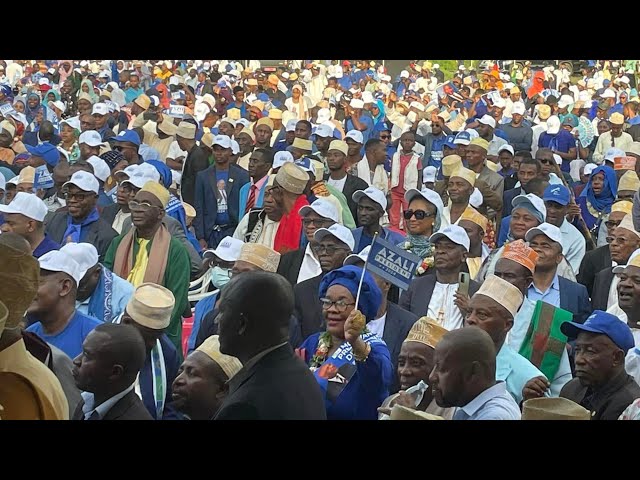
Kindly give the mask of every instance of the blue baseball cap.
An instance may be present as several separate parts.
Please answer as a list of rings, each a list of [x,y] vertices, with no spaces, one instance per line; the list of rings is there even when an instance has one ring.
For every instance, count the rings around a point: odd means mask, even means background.
[[[580,331],[607,335],[616,345],[626,353],[635,346],[633,335],[627,324],[614,315],[600,310],[594,310],[592,314],[587,318],[584,324],[573,322],[566,322],[561,325],[561,332],[570,337],[575,339]]]
[[[456,136],[454,135],[448,135],[445,140],[444,145],[445,146],[446,146],[453,149],[457,148],[457,146],[455,142]]]
[[[455,144],[469,145],[471,141],[471,136],[469,132],[465,131],[461,131],[455,136],[454,143]]]
[[[267,102],[270,100],[269,96],[265,93],[259,93],[257,96],[257,100],[259,100],[263,102]]]
[[[37,156],[43,158],[47,164],[53,167],[57,166],[59,162],[60,158],[60,153],[55,146],[48,142],[44,142],[34,147],[29,145],[25,145],[28,152],[33,156]]]
[[[107,139],[111,141],[123,142],[127,142],[132,143],[137,146],[140,146],[141,142],[139,135],[133,130],[125,130],[118,135],[114,137]]]
[[[560,204],[566,206],[570,201],[570,193],[567,187],[563,185],[555,184],[551,184],[544,190],[543,197],[543,201],[552,201]]]

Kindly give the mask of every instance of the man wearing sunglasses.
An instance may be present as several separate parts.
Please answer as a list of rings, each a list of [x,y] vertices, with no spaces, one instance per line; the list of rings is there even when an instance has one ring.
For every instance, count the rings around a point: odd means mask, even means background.
[[[138,153],[141,142],[139,134],[133,130],[125,130],[118,135],[110,138],[109,141],[112,142],[112,146],[113,150],[120,152],[126,159],[129,165],[139,164],[143,162],[143,160]]]
[[[102,261],[113,238],[118,235],[108,222],[101,218],[97,209],[97,205],[99,186],[98,180],[91,173],[81,170],[75,172],[69,181],[63,185],[62,190],[66,200],[67,209],[62,211],[56,211],[48,222],[45,230],[47,235],[55,242],[61,245],[71,242],[77,243],[82,242],[90,243],[95,246]]]

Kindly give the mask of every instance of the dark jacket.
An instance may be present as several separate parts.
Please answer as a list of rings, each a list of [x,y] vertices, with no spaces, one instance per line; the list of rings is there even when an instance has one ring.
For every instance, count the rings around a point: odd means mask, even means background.
[[[401,295],[399,305],[406,310],[411,312],[419,317],[427,315],[428,308],[436,283],[436,273],[413,278],[408,290]],[[469,287],[469,297],[472,297],[480,287],[481,284],[471,279]]]
[[[517,196],[524,193],[521,187],[517,187],[510,190],[505,191],[503,195],[503,203],[502,218],[511,215],[512,209],[512,200]]]
[[[270,352],[249,368],[244,368],[229,381],[229,393],[215,417],[216,420],[326,420],[325,402],[319,386],[313,374],[302,360],[294,354],[291,346],[286,344]]]
[[[116,203],[107,206],[102,209],[101,214],[101,218],[105,220],[109,225],[112,225],[115,218],[118,213],[121,209],[120,205]]]
[[[567,279],[559,275],[560,304],[560,308],[573,313],[573,321],[582,324],[592,312],[589,296],[585,286]]]
[[[197,240],[204,239],[208,242],[210,237],[217,222],[217,203],[216,194],[217,190],[216,165],[212,166],[203,171],[199,172],[196,177],[195,207],[197,214],[193,222]],[[239,222],[239,199],[241,187],[250,181],[248,172],[232,163],[229,167],[229,181],[226,183],[225,190],[227,194],[227,204],[229,219],[228,227],[235,228]]]
[[[134,389],[122,398],[110,409],[102,420],[154,420],[151,416],[140,399],[136,394]],[[82,409],[84,405],[84,401],[81,400],[77,407],[71,420],[84,420],[84,415]]]
[[[306,248],[307,247],[288,252],[281,256],[277,271],[277,273],[283,276],[295,287],[297,283],[297,280],[304,257]]]
[[[181,200],[193,206],[195,205],[195,195],[196,177],[198,173],[208,168],[209,166],[209,155],[205,149],[199,146],[195,146],[188,154],[184,161],[184,165],[181,180]]]
[[[380,232],[379,237],[388,241],[396,246],[401,243],[405,240],[405,236],[402,234],[389,229],[385,227],[382,227]],[[359,227],[351,230],[354,239],[355,251],[360,251],[363,250],[359,247],[362,236],[365,227]]]
[[[581,263],[577,277],[578,283],[582,284],[586,287],[590,298],[593,294],[595,278],[598,273],[604,269],[612,266],[609,244],[608,244],[589,251],[587,251]]]
[[[560,397],[566,398],[579,404],[591,412],[592,414],[591,420],[617,420],[622,413],[635,399],[640,398],[640,387],[631,376],[623,370],[620,373],[596,391],[590,399],[586,397],[591,393],[589,388],[582,385],[580,379],[574,378],[564,385],[560,393]]]
[[[606,311],[608,301],[610,286],[614,278],[613,268],[610,266],[596,273],[591,300],[591,305],[593,310],[601,310]]]
[[[358,219],[357,218],[357,204],[352,197],[354,192],[358,190],[365,190],[369,185],[362,179],[358,177],[353,175],[347,174],[346,180],[343,188],[342,192],[346,198],[348,206],[353,216],[354,220]],[[329,175],[325,175],[325,180],[328,180]]]
[[[323,328],[324,320],[322,313],[322,307],[319,298],[319,288],[324,273],[304,281],[294,286],[295,305],[294,310],[294,314],[299,322],[303,339],[307,338],[314,333],[318,332]]]
[[[402,344],[406,338],[412,326],[419,319],[416,315],[402,308],[394,303],[390,302],[388,304],[384,329],[383,334],[383,338],[388,348],[393,366],[393,376],[394,380],[390,390],[392,393],[398,391],[399,387],[397,368],[398,358]]]
[[[166,370],[166,385],[165,402],[161,420],[176,420],[182,418],[175,409],[172,404],[172,385],[177,375],[180,364],[178,353],[174,345],[167,335],[163,334],[160,339]],[[154,384],[151,355],[147,355],[144,365],[140,371],[139,377],[142,400],[144,405],[152,417],[157,420],[156,415],[155,402],[153,392]]]
[[[81,241],[94,245],[98,251],[100,263],[104,260],[104,256],[111,242],[118,234],[104,218],[99,219],[85,227],[86,233]],[[62,245],[68,243],[62,239],[67,228],[67,211],[61,212],[55,212],[51,217],[47,224],[45,231],[48,236],[54,241]]]

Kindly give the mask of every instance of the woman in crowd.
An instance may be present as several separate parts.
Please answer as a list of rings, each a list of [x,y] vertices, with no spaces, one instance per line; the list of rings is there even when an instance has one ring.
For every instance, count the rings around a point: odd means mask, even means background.
[[[308,337],[297,352],[311,368],[324,394],[328,419],[366,419],[373,420],[377,418],[377,409],[388,395],[393,376],[393,369],[388,348],[376,335],[367,331],[365,322],[373,320],[380,306],[382,295],[372,276],[365,271],[357,310],[355,305],[358,287],[363,272],[361,268],[350,265],[327,273],[320,284],[319,293],[327,329]]]
[[[581,210],[582,216],[588,228],[592,234],[595,240],[597,236],[601,223],[606,220],[606,216],[611,212],[611,207],[616,198],[617,192],[617,181],[615,172],[611,167],[605,166],[599,166],[593,170],[589,181],[576,201]]]
[[[73,124],[73,121],[65,120],[60,123],[61,129],[60,133],[61,141],[59,147],[67,151],[69,163],[72,164],[76,162],[80,159],[80,150],[78,142],[80,132],[79,125]]]

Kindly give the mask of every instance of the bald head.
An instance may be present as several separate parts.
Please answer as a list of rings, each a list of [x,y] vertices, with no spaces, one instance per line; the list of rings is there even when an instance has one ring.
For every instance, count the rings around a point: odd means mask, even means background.
[[[476,362],[485,366],[488,379],[495,379],[495,363],[496,353],[494,344],[490,336],[483,329],[472,327],[460,329],[451,331],[444,335],[437,348],[446,349],[450,358],[454,361],[460,364],[469,364]]]

